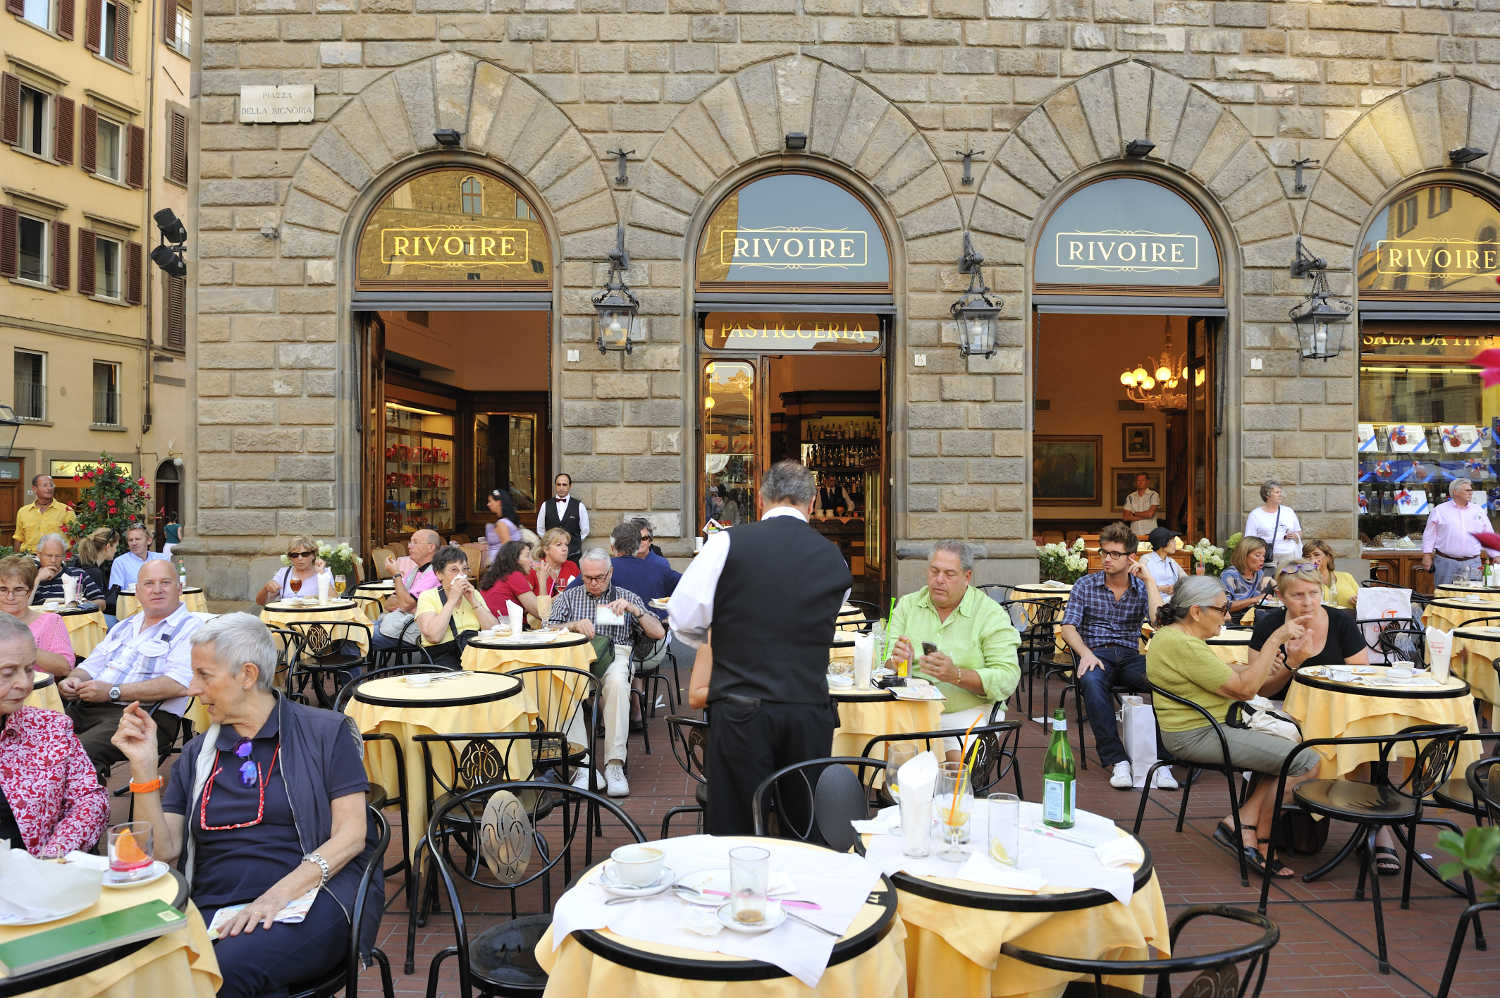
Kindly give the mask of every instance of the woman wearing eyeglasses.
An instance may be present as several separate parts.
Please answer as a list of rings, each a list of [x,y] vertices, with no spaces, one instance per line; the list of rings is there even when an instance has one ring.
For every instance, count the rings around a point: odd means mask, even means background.
[[[1270,634],[1276,643],[1252,654],[1247,666],[1233,666],[1220,660],[1204,641],[1218,633],[1229,610],[1229,598],[1215,578],[1192,576],[1178,584],[1170,600],[1157,611],[1157,629],[1147,651],[1147,676],[1152,685],[1201,706],[1213,717],[1228,744],[1231,764],[1256,773],[1247,802],[1240,807],[1242,840],[1235,843],[1233,816],[1226,816],[1215,829],[1214,840],[1235,854],[1242,852],[1250,867],[1263,873],[1265,865],[1262,845],[1270,840],[1258,836],[1257,829],[1270,830],[1275,811],[1274,790],[1280,769],[1297,742],[1264,732],[1225,725],[1230,703],[1250,700],[1262,690],[1276,668],[1276,646],[1302,637],[1306,626],[1301,618],[1283,622]],[[1183,761],[1222,764],[1224,752],[1217,733],[1198,711],[1160,696],[1153,701],[1163,744],[1175,756]],[[1320,762],[1316,751],[1307,748],[1295,760],[1290,774],[1298,776],[1311,772]],[[1279,878],[1292,877],[1293,871],[1278,863],[1272,873]]]
[[[261,607],[280,600],[318,594],[318,576],[326,576],[329,591],[333,592],[333,578],[324,561],[317,556],[317,542],[307,536],[298,536],[290,542],[285,559],[287,564],[270,579],[257,594],[256,601]]]
[[[112,742],[129,759],[136,819],[152,823],[156,859],[176,863],[187,878],[190,896],[210,926],[219,914],[215,954],[223,979],[218,998],[286,994],[289,985],[325,974],[347,957],[350,923],[360,879],[368,863],[377,863],[369,885],[360,936],[361,953],[373,946],[384,900],[383,879],[375,852],[378,836],[365,808],[366,779],[359,740],[342,715],[289,701],[273,690],[277,651],[268,628],[253,616],[235,612],[210,621],[192,634],[192,680],[189,690],[207,710],[214,724],[186,744],[161,793],[154,720],[135,703],[128,706]],[[275,921],[284,908],[311,894],[302,922]]]
[[[28,604],[38,571],[36,562],[25,556],[10,556],[0,559],[0,610],[14,617],[30,629],[36,644],[36,668],[58,679],[66,678],[76,665],[76,656],[63,619],[59,614],[43,612]]]

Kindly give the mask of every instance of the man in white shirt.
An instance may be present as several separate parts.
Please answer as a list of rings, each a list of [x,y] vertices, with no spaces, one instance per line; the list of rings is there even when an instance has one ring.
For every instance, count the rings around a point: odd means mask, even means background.
[[[142,567],[136,582],[136,596],[143,610],[114,627],[84,662],[57,685],[74,729],[104,783],[113,764],[126,758],[110,741],[127,706],[136,701],[151,710],[156,723],[159,752],[164,752],[177,737],[182,713],[188,705],[187,688],[191,681],[191,653],[189,637],[203,622],[181,602],[181,584],[170,562],[157,559]]]
[[[126,536],[128,551],[115,558],[111,566],[109,581],[109,588],[117,587],[126,588],[135,585],[140,570],[149,560],[167,560],[167,556],[150,550],[151,539],[146,527],[136,524],[127,529]]]
[[[1149,488],[1149,476],[1144,472],[1138,472],[1135,478],[1136,491],[1129,494],[1124,501],[1122,520],[1130,525],[1134,534],[1139,538],[1148,537],[1158,524],[1157,514],[1159,510],[1160,500],[1157,492]]]
[[[536,532],[540,538],[550,528],[563,528],[570,536],[569,559],[577,563],[582,553],[582,541],[589,536],[589,524],[588,511],[582,502],[571,496],[571,476],[566,473],[558,473],[555,477],[555,497],[542,504],[538,512]]]

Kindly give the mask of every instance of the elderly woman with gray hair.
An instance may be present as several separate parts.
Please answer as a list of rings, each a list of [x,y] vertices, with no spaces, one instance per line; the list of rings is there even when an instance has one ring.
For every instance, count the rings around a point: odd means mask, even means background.
[[[277,653],[268,628],[254,616],[233,612],[209,622],[192,634],[192,681],[189,691],[207,709],[213,725],[185,745],[162,794],[154,720],[134,702],[126,709],[112,743],[129,759],[137,819],[152,822],[157,858],[176,862],[187,878],[191,897],[210,924],[224,910],[214,951],[223,976],[219,997],[286,994],[289,985],[324,974],[347,957],[350,920],[360,879],[368,863],[374,863],[360,939],[362,953],[373,946],[384,897],[376,830],[366,814],[362,741],[342,715],[289,701],[272,688]],[[309,893],[314,897],[303,921],[294,924],[275,920],[288,905]]]
[[[1253,869],[1263,872],[1266,865],[1257,829],[1270,830],[1275,812],[1274,779],[1297,742],[1257,730],[1231,727],[1224,723],[1231,703],[1253,699],[1270,677],[1281,645],[1301,640],[1305,629],[1303,617],[1284,621],[1245,666],[1233,666],[1220,660],[1204,641],[1219,632],[1229,611],[1229,597],[1216,578],[1192,575],[1177,586],[1169,601],[1157,610],[1157,629],[1147,651],[1147,677],[1153,686],[1202,707],[1214,719],[1227,742],[1232,766],[1255,773],[1250,794],[1241,808],[1242,842],[1234,842],[1232,814],[1218,824],[1213,839],[1234,854],[1242,852]],[[1198,710],[1164,697],[1155,697],[1153,703],[1163,744],[1176,758],[1189,762],[1223,764],[1223,748],[1213,727]],[[1309,749],[1300,752],[1290,772],[1293,776],[1309,773],[1320,763],[1316,751]],[[1272,875],[1283,878],[1293,876],[1292,870],[1278,864]]]
[[[1302,530],[1298,517],[1291,507],[1283,504],[1283,489],[1280,481],[1268,480],[1261,485],[1259,492],[1263,505],[1256,507],[1249,512],[1243,534],[1260,538],[1267,544],[1266,570],[1300,558]]]

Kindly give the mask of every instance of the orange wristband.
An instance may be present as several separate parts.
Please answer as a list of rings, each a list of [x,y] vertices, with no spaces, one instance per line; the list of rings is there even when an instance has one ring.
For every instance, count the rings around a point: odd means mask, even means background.
[[[137,783],[132,781],[129,785],[129,788],[132,793],[149,793],[159,790],[163,785],[163,777],[157,776],[156,778],[146,783]]]

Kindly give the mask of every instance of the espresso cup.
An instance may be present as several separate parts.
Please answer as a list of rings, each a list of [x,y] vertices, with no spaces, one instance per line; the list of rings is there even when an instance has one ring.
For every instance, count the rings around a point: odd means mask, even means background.
[[[616,848],[611,855],[617,879],[623,884],[636,887],[646,887],[655,884],[660,875],[664,860],[664,852],[657,848],[640,844],[632,844]]]
[[[1355,676],[1351,668],[1331,668],[1329,674],[1331,679],[1337,682],[1351,682]]]

